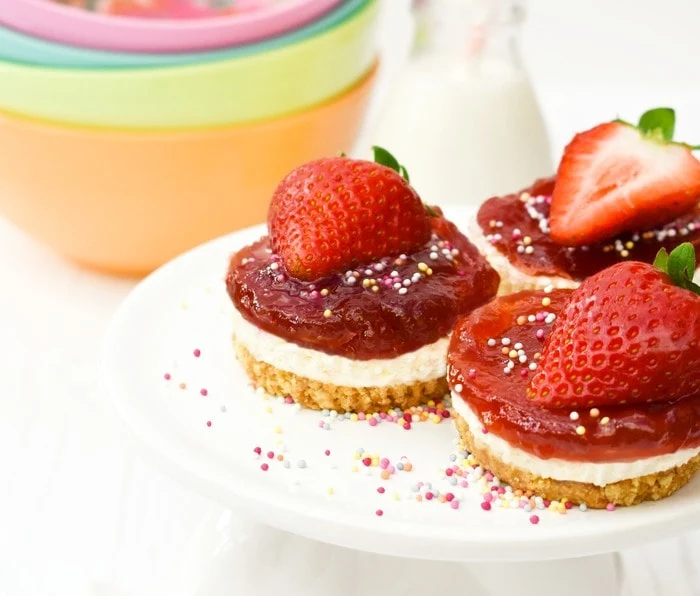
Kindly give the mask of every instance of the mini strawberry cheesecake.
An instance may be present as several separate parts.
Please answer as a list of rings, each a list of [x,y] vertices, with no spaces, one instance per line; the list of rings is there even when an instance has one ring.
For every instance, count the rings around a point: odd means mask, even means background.
[[[586,278],[619,262],[630,260],[651,263],[659,249],[671,250],[687,240],[700,247],[700,162],[694,158],[687,146],[670,141],[674,116],[672,110],[661,108],[645,113],[637,127],[617,121],[603,124],[576,136],[566,149],[556,177],[536,181],[532,186],[512,195],[491,198],[482,205],[468,235],[503,278],[499,293],[504,294],[524,289],[575,288]]]
[[[663,252],[656,265],[670,272],[671,276],[646,263],[623,262],[590,277],[576,290],[525,291],[498,298],[460,320],[452,337],[448,357],[448,372],[456,425],[463,443],[483,466],[518,490],[531,491],[549,500],[566,499],[600,509],[612,504],[632,505],[669,496],[688,482],[700,467],[700,288],[689,280],[695,264],[692,245],[683,244],[668,257]]]
[[[497,292],[499,277],[477,250],[437,208],[427,208],[409,184],[405,170],[387,151],[375,148],[375,158],[382,164],[339,157],[310,162],[293,171],[281,182],[272,199],[268,220],[269,235],[233,255],[225,283],[235,308],[233,329],[236,354],[253,383],[273,395],[289,396],[307,408],[370,412],[414,406],[447,394],[446,357],[449,335],[458,317],[489,301]]]

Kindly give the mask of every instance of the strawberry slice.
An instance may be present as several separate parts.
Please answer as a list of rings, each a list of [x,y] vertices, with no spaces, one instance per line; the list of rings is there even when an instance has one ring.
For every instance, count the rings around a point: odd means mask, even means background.
[[[700,394],[700,288],[692,280],[695,269],[695,253],[692,243],[683,243],[668,256],[662,249],[653,266],[637,262],[622,262],[588,278],[570,297],[544,344],[538,370],[528,388],[528,396],[547,408],[605,406],[638,403],[667,403]]]
[[[621,232],[650,229],[678,217],[695,206],[700,196],[700,163],[692,154],[689,146],[671,141],[674,119],[672,110],[661,108],[644,114],[638,127],[619,121],[602,124],[577,135],[566,148],[557,173],[557,179],[552,198],[550,227],[552,239],[561,245],[578,246],[610,239]]]

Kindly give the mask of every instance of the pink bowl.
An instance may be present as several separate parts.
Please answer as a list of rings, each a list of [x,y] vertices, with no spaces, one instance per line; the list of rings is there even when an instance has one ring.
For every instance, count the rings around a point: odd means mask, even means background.
[[[180,20],[156,19],[105,15],[62,5],[46,0],[0,0],[0,23],[34,36],[70,45],[110,51],[171,53],[207,50],[252,42],[271,37],[299,27],[317,18],[337,5],[342,0],[290,0],[263,10],[213,18]]]

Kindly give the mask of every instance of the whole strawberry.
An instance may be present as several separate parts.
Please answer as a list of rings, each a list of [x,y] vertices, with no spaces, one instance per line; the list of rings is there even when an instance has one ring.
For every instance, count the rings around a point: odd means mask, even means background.
[[[417,193],[409,184],[407,171],[385,150],[375,147],[375,162],[340,157],[320,159],[300,166],[284,178],[273,195],[268,214],[268,226],[273,250],[279,255],[289,274],[301,280],[314,280],[384,256],[412,252],[429,241],[431,234],[430,215]]]
[[[544,344],[538,370],[528,389],[528,395],[545,407],[579,407],[639,403],[670,402],[700,393],[700,288],[692,282],[695,266],[695,253],[692,244],[685,242],[668,255],[662,250],[653,266],[636,262],[623,262],[590,277],[572,294]]]

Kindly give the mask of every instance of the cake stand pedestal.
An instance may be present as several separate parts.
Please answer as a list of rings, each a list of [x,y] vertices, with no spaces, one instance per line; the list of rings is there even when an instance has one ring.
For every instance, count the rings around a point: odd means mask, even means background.
[[[450,593],[456,586],[467,587],[469,596],[501,596],[505,594],[517,594],[545,596],[622,596],[619,554],[615,553],[569,559],[529,562],[453,562],[407,559],[356,551],[317,542],[268,527],[236,511],[228,510],[222,514],[210,514],[198,527],[192,539],[180,580],[183,596],[234,596],[240,594],[266,595],[282,589],[289,595],[326,596],[362,596],[431,593]],[[264,577],[265,571],[257,562],[269,558],[271,552],[278,568],[278,578]],[[337,578],[327,592],[320,588],[317,574]],[[315,560],[309,560],[305,554],[315,553]],[[393,593],[391,585],[398,589]]]

